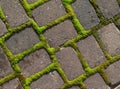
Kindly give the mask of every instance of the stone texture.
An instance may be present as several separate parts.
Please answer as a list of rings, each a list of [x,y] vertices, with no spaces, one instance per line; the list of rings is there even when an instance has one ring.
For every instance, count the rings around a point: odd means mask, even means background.
[[[77,34],[77,33],[74,28],[72,22],[68,20],[65,21],[56,26],[52,27],[52,28],[47,30],[44,34],[46,37],[47,41],[49,44],[49,45],[53,47],[62,45],[62,44],[68,40],[69,40],[76,36]]]
[[[13,72],[13,71],[7,58],[0,45],[0,78],[2,78],[9,74]]]
[[[38,50],[31,54],[25,57],[24,60],[22,60],[19,64],[20,68],[21,66],[22,71],[26,77],[27,77],[35,73],[40,71],[50,64],[51,62],[49,56],[45,50],[41,49],[39,50]]]
[[[12,27],[15,27],[21,24],[26,22],[27,20],[28,22],[28,18],[24,10],[19,1],[20,0],[9,0],[3,1],[5,0],[0,0],[0,4],[3,10],[3,11],[5,14],[9,23]]]
[[[106,69],[106,74],[107,72],[108,77],[110,80],[112,85],[116,84],[116,83],[120,82],[120,61],[118,61],[112,64]]]
[[[107,19],[111,18],[120,12],[120,10],[119,6],[117,2],[117,0],[96,0],[98,5],[101,10],[103,14]]]
[[[68,88],[69,89],[81,89],[77,86],[72,86],[74,87]]]
[[[39,0],[27,0],[29,4],[30,3],[33,3]]]
[[[112,22],[111,24],[107,25],[102,28],[98,30],[98,33],[103,42],[106,47],[107,51],[113,56],[119,54],[120,52],[120,40],[119,42],[120,38],[120,32],[117,28]]]
[[[31,47],[38,42],[39,42],[39,39],[37,35],[32,28],[27,28],[23,30],[18,33],[16,33],[5,42],[9,49],[15,54],[16,54],[25,50]]]
[[[110,89],[105,83],[101,76],[98,74],[96,74],[92,76],[87,79],[86,79],[84,83],[86,84],[86,89]]]
[[[90,3],[89,0],[76,0],[76,2],[72,4],[74,10],[79,20],[85,29],[88,29],[92,27],[97,25],[98,23],[99,25],[99,20],[94,9]]]
[[[84,73],[83,68],[82,70],[82,66],[79,59],[78,58],[75,52],[72,48],[68,47],[66,48],[64,48],[60,50],[60,51],[56,53],[58,60],[62,68],[66,75],[67,75],[68,79],[72,80],[73,79]]]
[[[45,75],[44,75],[39,79],[31,84],[31,89],[60,89],[60,88],[64,83],[60,76],[59,75],[56,71],[51,72],[49,74]]]
[[[93,36],[90,36],[82,40],[77,43],[79,49],[82,54],[87,61],[90,66],[91,68],[92,66],[92,68],[97,66],[104,62],[105,60],[105,59],[104,55],[97,42]]]
[[[66,13],[64,8],[61,2],[61,0],[53,0],[51,1],[50,1],[40,6],[33,10],[33,16],[37,23],[41,26],[47,24],[47,23],[52,21],[64,15],[66,14],[64,13]]]
[[[113,89],[120,89],[120,85],[115,88]]]
[[[0,20],[0,36],[4,35],[7,31],[7,30],[4,23],[3,23],[1,19]]]

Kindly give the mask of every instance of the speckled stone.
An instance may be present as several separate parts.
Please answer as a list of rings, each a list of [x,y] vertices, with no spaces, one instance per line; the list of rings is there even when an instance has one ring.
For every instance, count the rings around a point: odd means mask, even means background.
[[[1,19],[0,20],[0,36],[4,35],[7,31],[7,30],[4,23],[3,23]]]

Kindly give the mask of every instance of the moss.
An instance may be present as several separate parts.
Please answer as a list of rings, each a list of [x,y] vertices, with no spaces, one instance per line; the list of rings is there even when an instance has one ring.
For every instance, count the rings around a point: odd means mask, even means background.
[[[3,12],[1,6],[0,9],[0,18],[3,19],[1,20],[5,22],[6,21],[6,17]]]

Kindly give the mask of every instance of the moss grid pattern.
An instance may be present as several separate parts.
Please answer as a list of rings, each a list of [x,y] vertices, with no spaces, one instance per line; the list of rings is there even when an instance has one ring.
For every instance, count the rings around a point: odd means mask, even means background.
[[[30,84],[34,81],[35,81],[45,74],[46,74],[54,70],[55,70],[59,73],[65,84],[59,89],[66,89],[75,85],[79,86],[81,89],[85,89],[85,84],[82,82],[86,79],[92,75],[96,73],[100,73],[100,74],[106,83],[107,85],[108,83],[109,86],[110,82],[105,73],[105,68],[106,68],[111,64],[119,60],[120,58],[120,54],[116,56],[112,56],[106,51],[104,46],[103,43],[99,37],[97,33],[97,30],[110,23],[114,23],[119,29],[120,27],[117,22],[118,19],[120,19],[120,13],[117,14],[117,15],[110,19],[106,19],[103,15],[101,11],[96,3],[96,0],[89,0],[90,2],[93,6],[100,20],[100,23],[96,26],[90,29],[84,29],[77,18],[77,17],[74,12],[71,5],[75,0],[62,0],[62,4],[63,4],[66,10],[67,14],[43,26],[38,26],[38,24],[33,20],[31,11],[37,7],[45,3],[51,1],[49,0],[39,0],[31,4],[28,3],[27,0],[19,0],[21,4],[24,8],[26,12],[29,17],[29,21],[24,23],[19,26],[15,28],[10,27],[10,26],[7,22],[6,18],[2,10],[2,8],[0,8],[0,17],[6,26],[6,27],[8,30],[8,32],[1,37],[0,38],[0,44],[2,47],[9,60],[10,63],[14,71],[14,72],[8,75],[1,79],[0,80],[0,85],[1,85],[10,80],[18,77],[24,89],[30,89]],[[71,80],[68,80],[61,67],[56,57],[55,53],[60,50],[61,47],[67,47],[69,46],[72,47],[76,52],[79,58],[85,72],[85,73],[70,81]],[[66,42],[60,47],[52,48],[49,45],[46,41],[45,36],[44,38],[43,32],[51,27],[52,27],[66,20],[66,19],[70,19],[72,22],[78,34],[76,37]],[[32,47],[28,49],[21,53],[14,55],[12,53],[7,47],[5,44],[5,40],[6,40],[14,34],[14,33],[18,32],[31,25],[36,32],[39,37],[40,41]],[[27,55],[37,50],[37,49],[41,49],[44,48],[48,53],[52,62],[51,64],[41,71],[32,75],[29,77],[25,78],[22,73],[21,69],[18,65],[19,62]],[[89,36],[92,35],[93,35],[100,46],[107,60],[105,62],[98,66],[94,68],[90,68],[88,64],[81,54],[77,47],[76,42]],[[120,0],[117,0],[119,5],[120,5]]]

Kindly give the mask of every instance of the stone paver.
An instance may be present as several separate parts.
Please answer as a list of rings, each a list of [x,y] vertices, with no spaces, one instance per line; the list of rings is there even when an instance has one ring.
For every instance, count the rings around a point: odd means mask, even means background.
[[[25,57],[24,60],[22,60],[19,64],[19,65],[21,68],[23,72],[26,77],[30,76],[30,75],[40,71],[50,64],[51,63],[50,60],[49,56],[45,50],[43,49],[39,49],[41,50],[38,50],[35,52]]]
[[[74,87],[68,88],[69,89],[81,89],[77,86],[72,86]]]
[[[88,29],[98,24],[99,24],[99,20],[96,14],[94,9],[90,3],[89,0],[76,0],[76,2],[72,4],[74,10],[79,20],[85,29]]]
[[[73,37],[77,36],[77,32],[76,32],[74,27],[73,26],[72,22],[68,20],[65,21],[56,26],[52,27],[52,28],[47,30],[44,34],[46,38],[48,43],[49,43],[50,46],[54,47],[62,45],[62,44],[68,40],[72,39]]]
[[[62,79],[61,79],[59,75],[56,71],[52,71],[54,72],[50,72],[49,74],[43,76],[39,79],[31,84],[31,89],[49,89],[47,88],[52,89],[60,89],[60,88],[64,83]]]
[[[43,5],[42,5],[38,7],[34,10],[33,11],[33,16],[37,23],[41,26],[47,24],[47,23],[52,21],[60,17],[61,16],[65,15],[66,13],[64,8],[61,2],[61,0],[52,0],[48,2]],[[40,17],[42,18],[39,18]]]
[[[7,31],[7,30],[4,23],[3,23],[1,19],[0,20],[0,36],[4,35]]]
[[[60,50],[60,51],[56,53],[58,60],[64,71],[68,78],[71,80],[75,78],[84,73],[83,69],[82,68],[81,64],[75,52],[72,48],[68,47],[66,48],[64,48]]]
[[[30,3],[33,3],[39,0],[27,0],[29,4]]]
[[[18,33],[16,33],[6,41],[6,44],[11,51],[15,54],[16,54],[25,50],[31,47],[36,43],[39,42],[39,39],[37,35],[32,28],[25,28],[24,30]]]
[[[106,47],[107,51],[113,56],[119,54],[120,52],[120,40],[119,42],[120,38],[120,32],[117,28],[112,22],[111,24],[107,25],[102,28],[98,30],[98,33],[103,42]]]
[[[92,68],[97,66],[104,62],[105,60],[105,58],[102,52],[102,51],[99,46],[97,42],[93,36],[90,36],[86,38],[85,39],[78,42],[77,44],[80,51],[84,57],[88,62],[88,64],[91,66],[89,67],[93,67]]]

